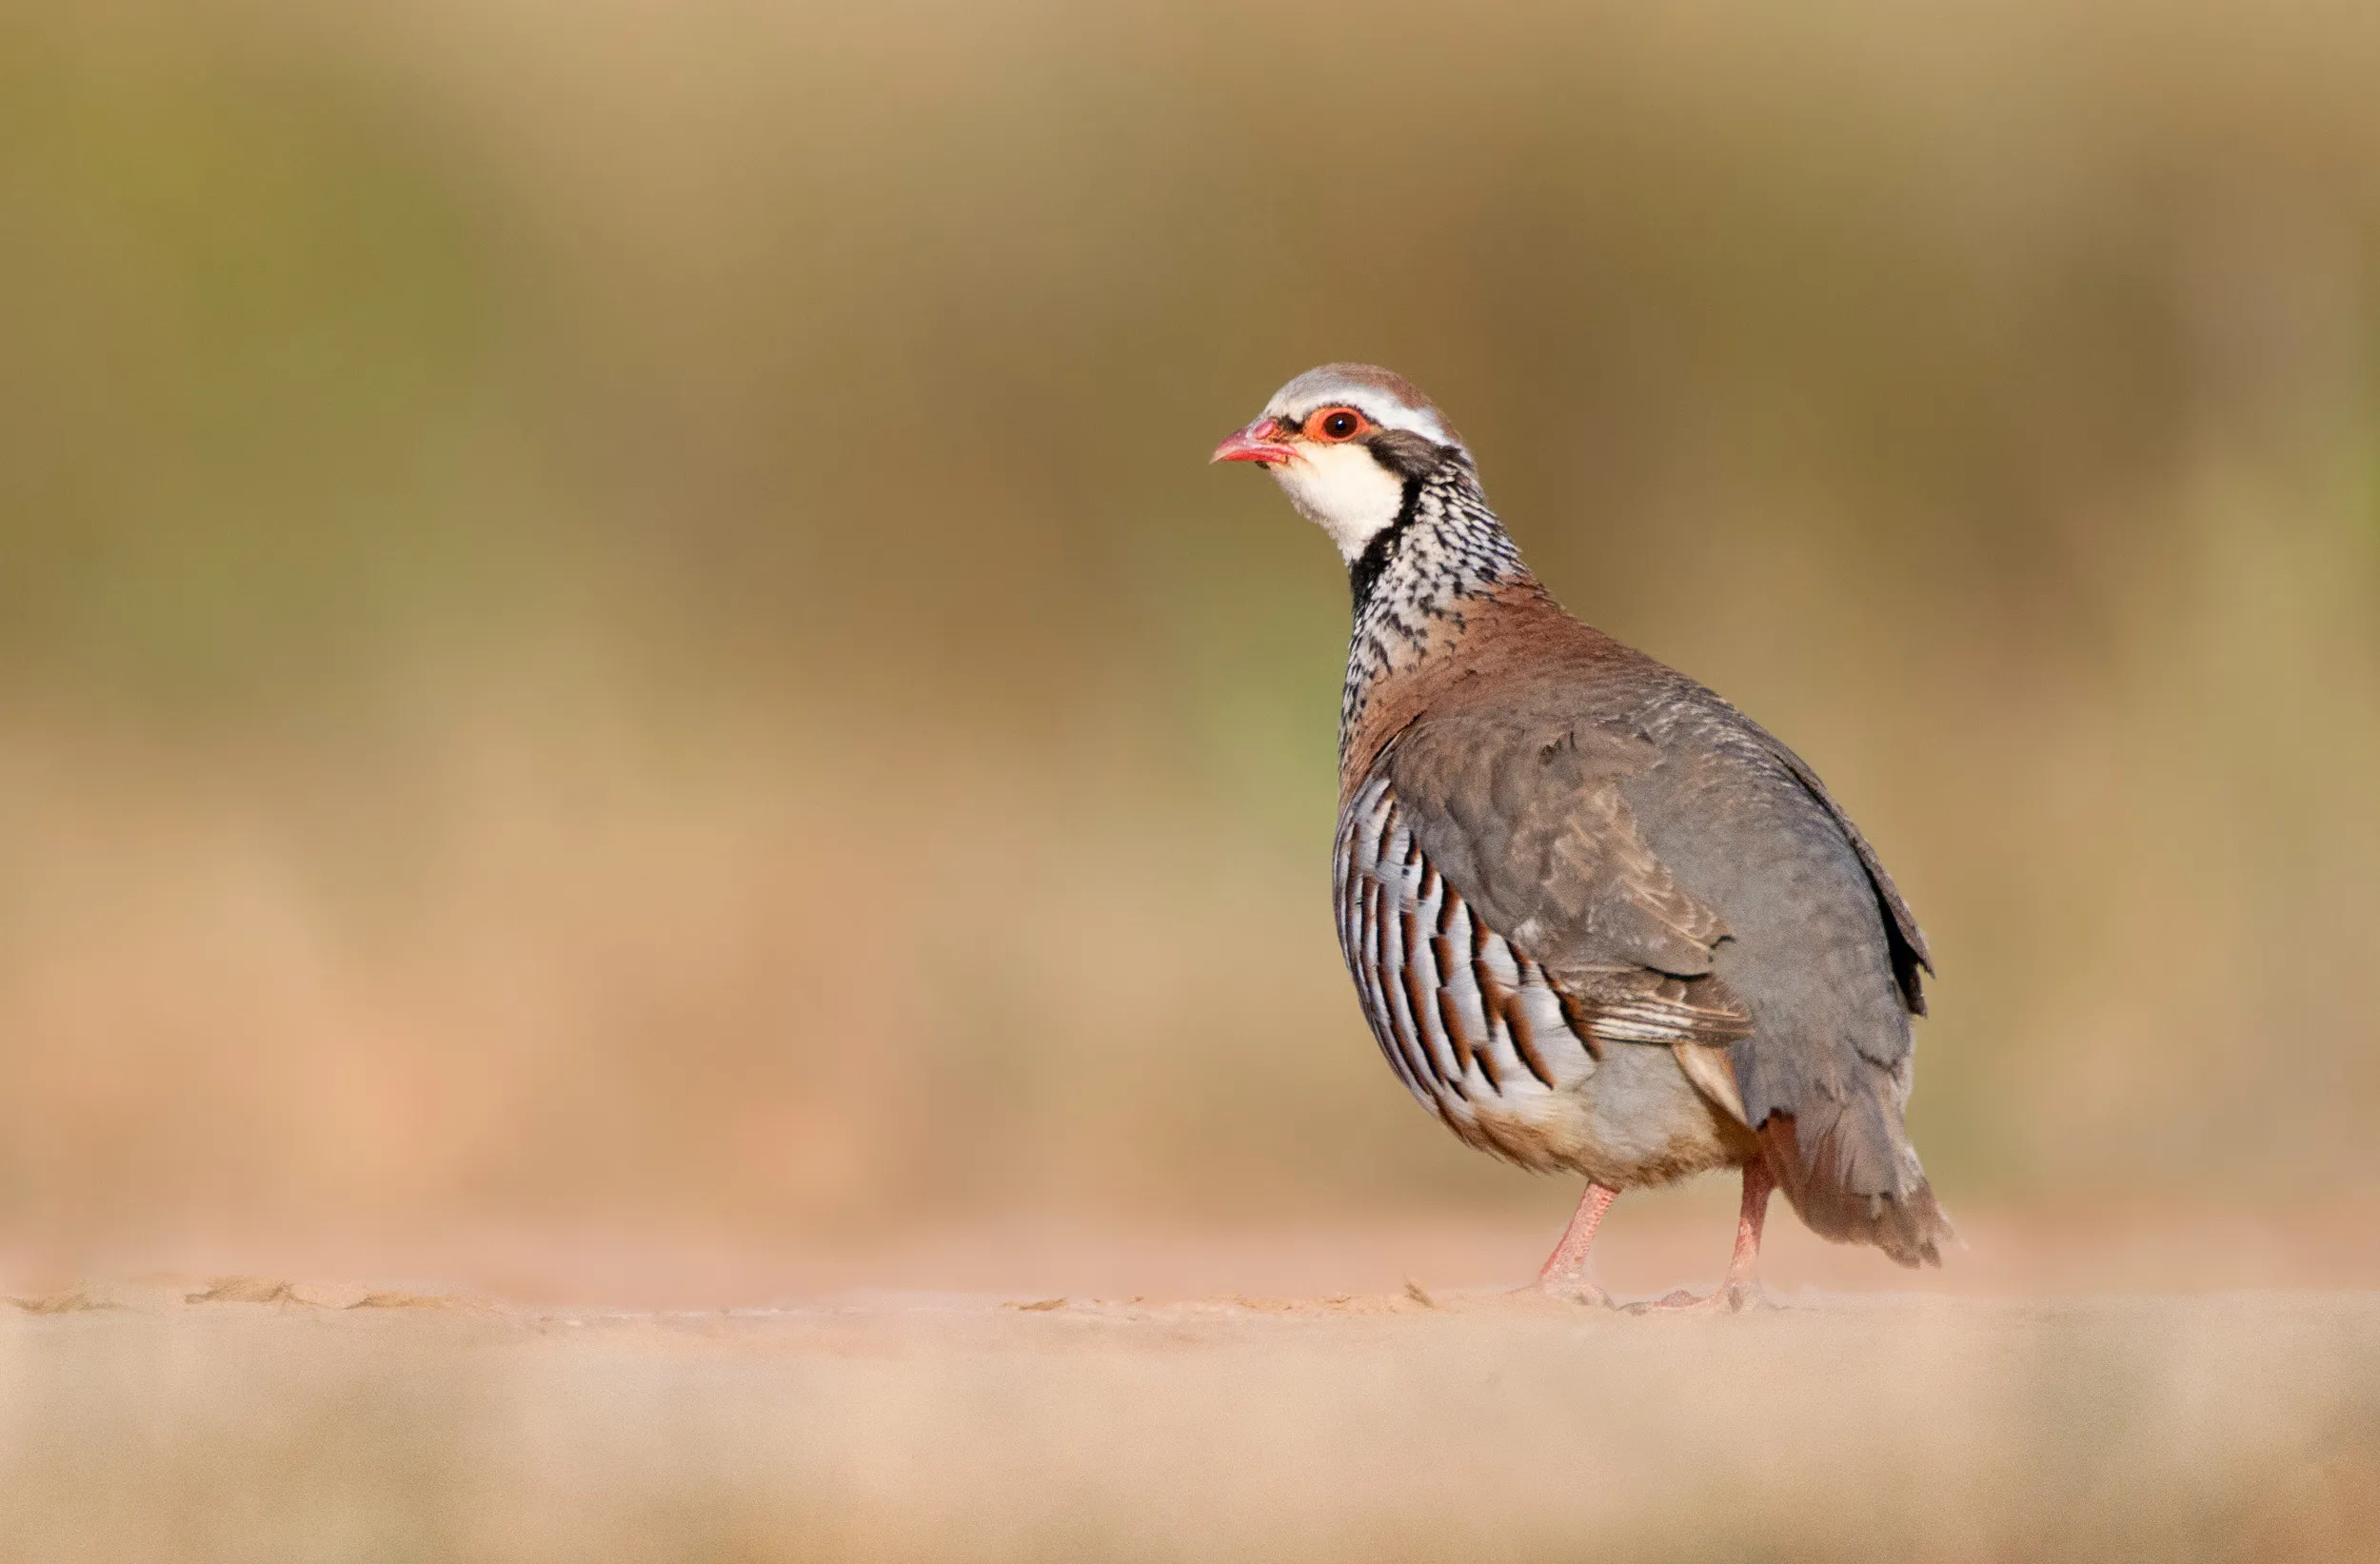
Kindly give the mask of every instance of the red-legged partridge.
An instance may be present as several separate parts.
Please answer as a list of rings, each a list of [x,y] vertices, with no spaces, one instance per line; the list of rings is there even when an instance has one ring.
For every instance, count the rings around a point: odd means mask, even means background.
[[[1904,1265],[1934,1263],[1950,1231],[1903,1127],[1928,945],[1875,854],[1805,762],[1709,689],[1568,616],[1528,569],[1479,487],[1470,451],[1433,404],[1401,377],[1369,366],[1331,365],[1295,378],[1214,459],[1260,464],[1339,548],[1351,574],[1355,620],[1340,715],[1340,808],[1333,865],[1339,939],[1363,1010],[1386,1059],[1408,1089],[1467,1143],[1534,1170],[1572,1170],[1589,1180],[1577,1216],[1538,1278],[1544,1288],[1597,1297],[1584,1267],[1595,1226],[1616,1193],[1726,1166],[1741,1169],[1744,1192],[1735,1257],[1721,1291],[1693,1303],[1740,1306],[1754,1297],[1761,1222],[1774,1186],[1822,1237],[1874,1245]]]

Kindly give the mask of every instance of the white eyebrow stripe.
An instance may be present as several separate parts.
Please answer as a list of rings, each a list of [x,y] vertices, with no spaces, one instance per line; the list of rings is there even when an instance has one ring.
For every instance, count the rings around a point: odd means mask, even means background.
[[[1341,405],[1354,407],[1378,426],[1417,433],[1441,445],[1458,444],[1444,425],[1431,412],[1410,408],[1398,404],[1381,404],[1375,393],[1370,396],[1351,390],[1346,393],[1300,398],[1297,403],[1267,405],[1265,416],[1286,420],[1300,426],[1315,411],[1322,407]]]

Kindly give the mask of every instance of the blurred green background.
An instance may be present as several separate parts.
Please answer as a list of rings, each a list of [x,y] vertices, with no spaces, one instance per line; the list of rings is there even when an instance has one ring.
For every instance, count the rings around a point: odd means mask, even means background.
[[[433,0],[411,6],[32,0],[0,18],[0,1221],[58,1236],[206,1222],[602,1216],[809,1236],[1020,1210],[1137,1219],[1398,1211],[1566,1198],[1463,1151],[1406,1100],[1366,1037],[1333,946],[1326,886],[1346,584],[1328,545],[1262,481],[1203,461],[1287,376],[1328,358],[1389,363],[1450,410],[1529,558],[1573,610],[1717,686],[1816,763],[1879,845],[1929,928],[1941,970],[1912,1121],[1953,1207],[2380,1197],[2380,10],[2366,4],[2013,3],[1291,8],[694,0]]]

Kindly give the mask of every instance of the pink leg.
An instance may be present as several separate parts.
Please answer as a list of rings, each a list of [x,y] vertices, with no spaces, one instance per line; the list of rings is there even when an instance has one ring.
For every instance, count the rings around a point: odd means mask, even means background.
[[[1654,1304],[1633,1306],[1638,1310],[1739,1311],[1757,1302],[1761,1297],[1756,1275],[1765,1214],[1775,1181],[1765,1160],[1755,1160],[1742,1168],[1743,1188],[1734,1252],[1724,1283],[1716,1292],[1701,1299],[1680,1290]]]
[[[1590,1180],[1563,1236],[1540,1270],[1537,1285],[1540,1291],[1578,1297],[1591,1301],[1604,1301],[1603,1293],[1585,1277],[1589,1248],[1600,1221],[1618,1192]]]
[[[1757,1289],[1756,1272],[1766,1212],[1775,1182],[1765,1159],[1756,1159],[1742,1170],[1743,1191],[1735,1247],[1723,1290],[1733,1290],[1740,1287]]]

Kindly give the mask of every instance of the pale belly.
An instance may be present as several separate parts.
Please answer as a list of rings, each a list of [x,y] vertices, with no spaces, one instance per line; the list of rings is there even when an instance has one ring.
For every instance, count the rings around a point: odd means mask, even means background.
[[[1585,1068],[1549,1089],[1537,1080],[1489,1091],[1485,1082],[1437,1083],[1438,1090],[1417,1093],[1466,1143],[1537,1171],[1571,1171],[1616,1190],[1660,1184],[1706,1171],[1741,1164],[1757,1155],[1755,1138],[1694,1086],[1666,1047],[1622,1044],[1606,1047],[1604,1059],[1579,1059]]]

